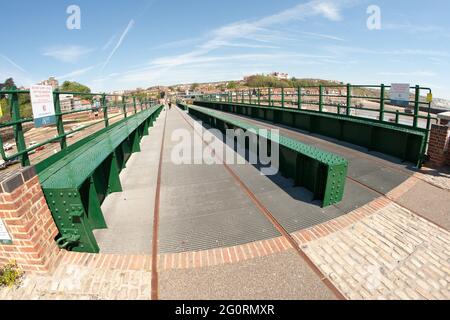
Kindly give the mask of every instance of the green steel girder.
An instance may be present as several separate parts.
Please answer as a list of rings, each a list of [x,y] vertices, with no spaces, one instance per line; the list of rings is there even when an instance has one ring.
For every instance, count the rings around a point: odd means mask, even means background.
[[[40,181],[48,205],[60,233],[57,241],[60,247],[77,252],[99,252],[99,248],[94,236],[93,230],[107,227],[101,208],[101,204],[109,194],[122,191],[119,175],[132,153],[140,150],[139,143],[147,128],[161,112],[163,105],[158,105],[128,117],[68,147],[37,166]]]
[[[259,137],[263,138],[263,141],[273,141],[279,143],[280,157],[280,171],[282,175],[295,181],[295,185],[304,187],[313,193],[313,200],[321,200],[323,208],[340,202],[343,198],[348,166],[347,160],[338,155],[333,154],[282,135],[275,136],[268,132],[259,132],[260,127],[252,125],[244,121],[236,119],[209,109],[191,105],[183,105],[183,108],[187,108],[189,112],[204,122],[223,131],[227,128],[239,128],[246,131],[251,130]],[[258,143],[259,149],[259,139],[257,139]],[[248,148],[246,140],[246,148]]]
[[[399,124],[391,124],[372,119],[364,119],[346,115],[339,115],[320,112],[286,108],[266,107],[236,103],[199,101],[194,101],[195,105],[249,116],[289,126],[309,132],[322,135],[361,146],[373,151],[377,151],[389,155],[394,156],[404,161],[408,161],[413,163],[420,168],[424,160],[426,148],[427,130],[420,128],[414,128]],[[258,112],[250,111],[257,108]]]

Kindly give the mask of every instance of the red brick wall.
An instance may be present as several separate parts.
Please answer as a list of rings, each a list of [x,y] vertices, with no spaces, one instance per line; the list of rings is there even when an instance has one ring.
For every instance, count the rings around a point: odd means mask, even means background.
[[[0,216],[12,239],[12,244],[0,244],[0,266],[11,260],[15,260],[22,269],[28,271],[46,272],[51,270],[58,254],[59,250],[54,239],[58,233],[57,229],[47,205],[37,176],[33,167],[29,167],[8,174],[0,178]]]
[[[449,163],[450,155],[449,157],[449,152],[450,128],[446,126],[438,125],[432,125],[430,134],[430,138],[428,150],[428,154],[432,163],[437,166],[442,166]]]

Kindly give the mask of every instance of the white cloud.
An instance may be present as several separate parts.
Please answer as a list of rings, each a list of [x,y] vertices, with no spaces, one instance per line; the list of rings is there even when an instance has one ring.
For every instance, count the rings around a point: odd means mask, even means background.
[[[324,39],[328,39],[338,41],[346,41],[342,38],[326,34],[315,33],[311,32],[301,32],[302,34],[313,37],[318,38]]]
[[[109,63],[111,59],[114,55],[115,53],[120,47],[122,43],[126,37],[128,33],[134,25],[134,19],[130,20],[127,26],[123,32],[116,45],[111,52],[104,63],[102,67],[102,70],[106,69],[105,68]]]
[[[67,74],[61,76],[57,76],[56,79],[60,80],[65,79],[67,79],[75,77],[80,76],[90,71],[96,67],[94,64],[93,66],[91,66],[73,71]]]
[[[381,72],[377,73],[378,75],[387,76],[410,77],[433,77],[438,75],[434,72],[430,71],[413,71],[411,72]]]
[[[63,62],[74,63],[78,62],[82,57],[94,51],[94,49],[88,48],[82,46],[72,45],[66,46],[54,46],[46,49],[43,54],[44,56],[48,56]]]
[[[0,54],[0,58],[1,57],[17,69],[23,72],[24,73],[29,73],[26,70],[9,58],[7,56]]]
[[[116,36],[117,35],[113,35],[108,41],[102,48],[102,51],[104,51],[110,48],[111,47]]]
[[[384,30],[397,30],[406,31],[414,34],[419,33],[443,33],[447,31],[442,27],[434,25],[416,25],[412,24],[408,21],[404,23],[383,23],[382,28]]]
[[[186,76],[186,67],[191,73],[191,77],[200,76],[208,78],[208,70],[214,69],[214,75],[228,62],[234,62],[226,67],[237,71],[236,65],[247,70],[261,66],[268,68],[272,64],[294,59],[299,64],[322,64],[327,58],[329,64],[333,56],[318,57],[317,55],[304,55],[279,52],[251,54],[233,54],[222,56],[211,56],[212,52],[218,49],[226,47],[237,47],[255,49],[277,49],[276,43],[297,40],[284,33],[275,30],[281,26],[287,26],[296,21],[304,21],[309,18],[322,18],[333,21],[341,20],[341,9],[348,4],[351,0],[338,0],[334,1],[320,0],[313,0],[295,6],[280,12],[260,19],[234,22],[215,29],[200,37],[187,39],[184,43],[182,39],[180,44],[198,43],[192,50],[178,55],[158,57],[149,61],[146,67],[128,71],[115,78],[103,77],[95,80],[99,84],[110,79],[117,82],[128,83],[156,82],[169,76],[178,81],[177,75],[181,73]],[[310,33],[309,36],[313,36],[338,41],[343,39],[328,35]],[[118,44],[104,64],[105,67],[117,48],[131,27],[131,23],[122,36]],[[232,71],[224,70],[225,73],[238,74]],[[175,43],[169,43],[165,46],[175,46]],[[207,64],[208,68],[204,69]]]
[[[330,2],[325,2],[323,3],[318,3],[316,7],[317,12],[321,13],[323,16],[329,19],[334,21],[338,21],[342,19],[339,9],[334,3]]]
[[[446,51],[437,50],[417,49],[406,48],[406,49],[380,50],[366,48],[347,46],[327,45],[322,48],[337,55],[354,54],[366,54],[379,55],[402,56],[417,56],[440,57],[449,57],[450,53]]]

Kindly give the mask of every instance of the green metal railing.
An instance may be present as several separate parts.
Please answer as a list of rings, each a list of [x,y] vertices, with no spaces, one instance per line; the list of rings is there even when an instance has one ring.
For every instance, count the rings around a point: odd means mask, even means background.
[[[351,118],[361,118],[382,123],[394,124],[400,126],[426,130],[426,143],[428,146],[428,138],[432,122],[438,123],[437,117],[431,113],[431,104],[432,90],[427,87],[415,86],[410,88],[410,99],[405,106],[397,106],[390,103],[389,91],[392,87],[383,84],[379,85],[357,85],[347,84],[321,85],[302,86],[295,88],[255,88],[206,94],[196,98],[201,101],[212,101],[242,104],[247,104],[264,107],[287,108],[327,114],[334,114]]]
[[[390,86],[383,85],[365,85],[338,84],[334,85],[303,86],[296,88],[255,88],[243,90],[213,93],[204,95],[198,98],[202,100],[248,104],[281,108],[290,108],[364,118],[369,118],[375,120],[409,126],[416,128],[420,127],[429,129],[431,122],[437,119],[431,115],[431,102],[426,100],[422,95],[431,95],[431,89],[418,86],[410,87],[410,93],[413,98],[408,101],[408,105],[402,112],[400,106],[391,105],[389,95]],[[425,120],[422,124],[420,120]]]
[[[103,123],[103,127],[108,127],[113,119],[121,117],[125,118],[130,114],[135,114],[152,106],[156,102],[150,99],[139,99],[134,96],[128,96],[100,93],[61,92],[57,90],[53,91],[56,122],[57,123],[49,127],[54,127],[56,134],[54,137],[30,146],[26,146],[23,124],[34,122],[34,118],[25,118],[21,116],[21,107],[19,101],[19,95],[30,95],[30,90],[17,90],[15,87],[0,91],[0,95],[6,95],[9,102],[11,121],[0,123],[0,129],[11,127],[13,129],[15,145],[17,151],[11,155],[7,155],[4,149],[4,145],[3,140],[0,135],[0,152],[4,161],[20,161],[22,166],[26,166],[30,165],[30,153],[46,145],[60,141],[60,150],[67,149],[67,138],[77,133]],[[72,95],[75,97],[86,97],[99,99],[100,103],[100,107],[93,106],[86,108],[67,111],[61,111],[61,95]],[[65,131],[64,126],[64,116],[89,112],[94,112],[103,113],[103,118],[69,131]],[[115,101],[107,101],[108,97]]]

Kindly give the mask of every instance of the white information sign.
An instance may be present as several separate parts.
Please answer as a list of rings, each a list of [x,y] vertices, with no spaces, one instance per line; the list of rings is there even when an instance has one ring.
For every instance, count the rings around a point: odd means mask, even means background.
[[[32,106],[35,127],[41,127],[47,125],[56,123],[53,95],[53,88],[50,86],[37,85],[33,85],[30,89],[30,95]]]
[[[12,242],[12,240],[6,228],[2,219],[0,219],[0,244],[11,244]]]
[[[393,83],[392,85],[391,83],[390,95],[390,99],[392,104],[395,105],[403,106],[407,106],[409,105],[410,95],[410,84],[397,83]]]

